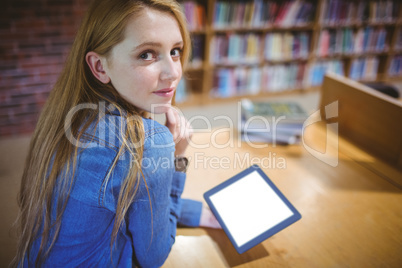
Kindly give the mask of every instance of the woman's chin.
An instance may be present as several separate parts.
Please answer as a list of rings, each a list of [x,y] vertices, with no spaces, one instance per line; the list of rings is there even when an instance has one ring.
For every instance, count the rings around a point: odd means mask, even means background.
[[[170,102],[169,103],[159,104],[152,104],[150,109],[151,110],[147,111],[153,114],[163,114],[168,112],[168,111],[172,106]]]

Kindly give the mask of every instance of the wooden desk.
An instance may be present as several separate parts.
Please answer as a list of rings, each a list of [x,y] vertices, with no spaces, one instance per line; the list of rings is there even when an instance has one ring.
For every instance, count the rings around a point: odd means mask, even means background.
[[[201,149],[189,148],[191,163],[183,196],[203,201],[202,194],[207,190],[229,178],[260,159],[265,159],[264,167],[260,165],[275,184],[302,214],[302,219],[254,248],[240,255],[235,250],[222,230],[216,230],[205,228],[179,229],[176,243],[164,267],[402,267],[402,174],[398,171],[362,151],[340,138],[339,143],[339,163],[337,167],[332,167],[313,157],[302,145],[281,147],[281,146],[258,149],[244,143],[238,144],[236,138],[231,138],[229,131],[220,130],[220,134],[206,133],[194,135],[194,144],[211,144],[209,148]],[[315,124],[306,128],[305,143],[316,150],[324,150],[327,132],[324,127]],[[212,147],[213,142],[223,145],[231,141],[235,144],[222,149]],[[328,139],[337,139],[333,132],[328,132]],[[245,158],[247,166],[240,165]],[[286,167],[277,163],[285,161]],[[267,168],[269,157],[272,165]],[[331,153],[336,152],[336,148],[331,148]],[[222,161],[219,168],[218,160]],[[187,253],[182,251],[187,248]]]

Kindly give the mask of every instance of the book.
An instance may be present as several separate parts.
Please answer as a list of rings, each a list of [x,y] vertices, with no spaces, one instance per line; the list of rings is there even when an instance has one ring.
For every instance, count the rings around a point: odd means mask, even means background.
[[[360,53],[364,51],[374,50],[374,48],[370,48],[369,44],[364,45],[363,42],[366,34],[367,39],[368,37],[368,33],[365,33],[363,29],[359,29],[355,36],[352,29],[347,28],[333,30],[325,29],[321,31],[316,52],[318,57],[322,57],[331,56],[339,54],[344,55],[354,53]],[[382,30],[375,31],[370,35],[371,41],[370,41],[375,48],[375,51],[383,51],[385,48],[385,41],[386,31],[382,29]],[[368,39],[365,41],[368,42]]]
[[[181,3],[182,10],[184,11],[188,25],[188,27],[190,31],[203,30],[205,27],[206,15],[205,11],[205,7],[194,1],[185,1]]]
[[[296,25],[304,25],[313,21],[315,11],[314,6],[311,1],[300,0],[288,1],[269,1],[263,0],[233,1],[224,0],[215,2],[212,25],[217,29],[234,28],[247,28],[251,27],[256,28],[269,27],[273,25],[284,27],[290,27]]]
[[[277,132],[276,136],[272,135],[267,135],[267,134],[263,132],[250,131],[248,132],[242,132],[241,136],[241,140],[246,142],[259,143],[267,143],[281,145],[290,145],[299,144],[301,141],[301,135],[295,135],[286,133],[282,133],[278,131]]]
[[[305,63],[291,63],[289,64],[283,64],[267,65],[263,67],[262,74],[262,84],[264,91],[271,92],[277,92],[286,90],[290,90],[302,87],[303,83],[305,68]]]
[[[392,58],[391,61],[388,71],[388,75],[391,76],[401,76],[402,74],[402,55],[397,55]]]
[[[393,21],[400,15],[398,14],[400,2],[399,0],[375,0],[368,1],[362,0],[358,1],[342,0],[325,0],[322,5],[320,21],[326,25],[335,25],[367,22],[376,23],[388,23]]]
[[[272,61],[276,61],[294,59],[307,59],[309,51],[310,34],[306,32],[293,33],[289,32],[283,33],[266,33],[265,38],[264,55],[266,60]]]
[[[341,75],[344,75],[344,66],[343,61],[339,60],[321,60],[312,63],[308,66],[306,72],[304,81],[304,85],[305,87],[314,86],[318,86],[322,84],[325,73],[330,72]]]
[[[296,102],[274,102],[252,101],[248,99],[243,99],[241,102],[241,118],[239,126],[243,140],[255,142],[261,142],[285,144],[294,144],[300,142],[302,131],[304,121],[308,118],[308,116],[304,109]]]
[[[377,75],[379,60],[377,57],[368,57],[366,58],[358,58],[353,60],[351,66],[349,74],[349,77],[354,80],[375,80]]]
[[[247,95],[251,95],[256,94],[260,92],[261,82],[261,68],[257,67],[238,67],[234,68],[219,68],[215,73],[213,79],[213,87],[211,93],[212,97],[224,98],[236,96]]]
[[[229,65],[241,63],[244,64],[253,64],[258,63],[259,59],[259,53],[261,46],[261,39],[260,35],[254,34],[229,34],[227,35],[217,35],[212,38],[211,42],[211,46],[210,61],[215,64],[220,65]]]
[[[190,56],[189,67],[194,68],[199,68],[202,66],[204,55],[204,45],[205,39],[203,35],[199,35],[195,34],[193,35],[192,36],[192,52]]]

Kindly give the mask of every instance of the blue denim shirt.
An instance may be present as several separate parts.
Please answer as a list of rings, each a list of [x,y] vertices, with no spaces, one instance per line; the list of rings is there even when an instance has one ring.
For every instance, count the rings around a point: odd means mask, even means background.
[[[124,153],[123,157],[117,158],[119,143],[122,134],[120,130],[120,115],[106,115],[105,120],[98,124],[95,131],[95,124],[90,128],[84,136],[86,149],[80,150],[77,161],[75,180],[62,220],[61,229],[56,241],[45,263],[44,267],[160,267],[166,259],[175,240],[177,224],[194,227],[199,225],[202,203],[192,200],[180,199],[186,178],[186,173],[176,172],[173,165],[175,148],[172,136],[168,128],[150,119],[143,119],[145,134],[144,150],[142,167],[148,189],[142,179],[134,200],[127,213],[124,224],[121,228],[116,240],[116,244],[111,257],[111,236],[116,214],[116,207],[121,185],[132,163],[128,152]],[[29,262],[24,265],[33,266],[40,243],[39,238],[32,247]],[[108,174],[114,161],[118,162],[107,180]],[[96,134],[90,134],[93,130]]]

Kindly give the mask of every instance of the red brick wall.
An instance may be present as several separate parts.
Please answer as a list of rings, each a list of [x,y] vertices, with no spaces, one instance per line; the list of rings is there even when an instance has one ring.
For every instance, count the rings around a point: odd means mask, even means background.
[[[34,130],[37,119],[46,99],[62,68],[87,5],[88,0],[6,0],[0,7],[0,137],[30,133]]]

